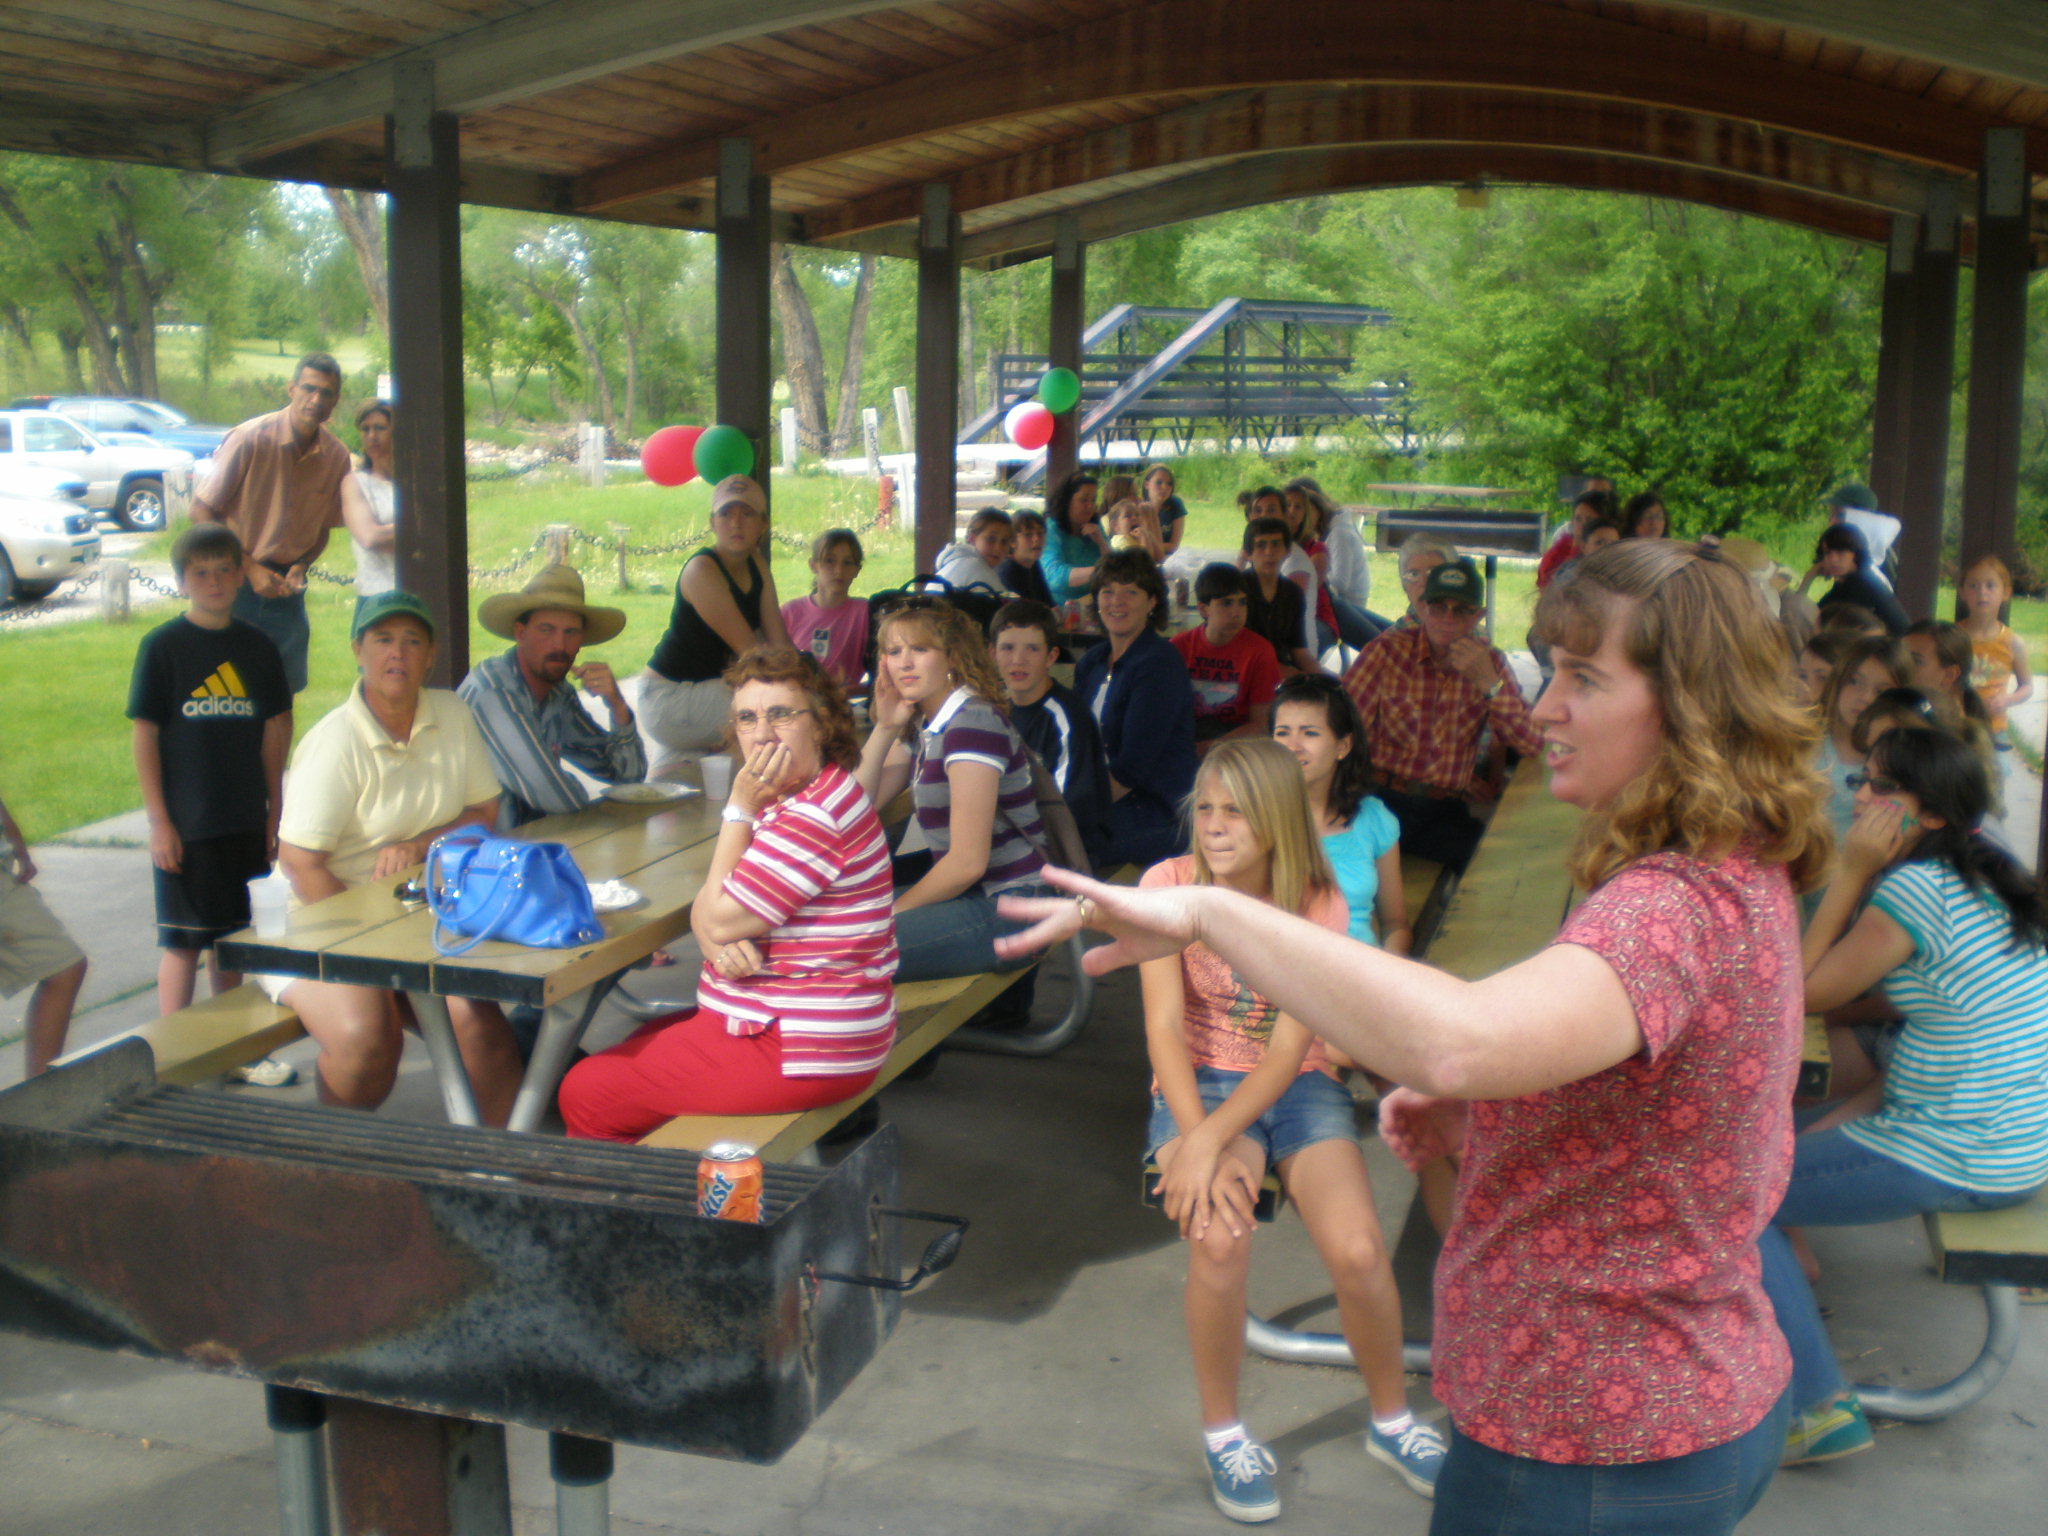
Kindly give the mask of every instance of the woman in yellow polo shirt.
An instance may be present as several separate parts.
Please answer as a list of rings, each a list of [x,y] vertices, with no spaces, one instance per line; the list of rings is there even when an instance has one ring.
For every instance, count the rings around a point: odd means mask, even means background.
[[[390,879],[422,861],[433,839],[463,824],[494,825],[500,791],[481,735],[467,706],[451,691],[423,687],[436,650],[433,620],[421,599],[395,589],[364,601],[353,624],[353,646],[362,676],[345,701],[311,728],[293,753],[279,830],[280,864],[299,902],[309,904],[356,886]],[[411,1015],[408,1003],[393,991],[297,978],[258,978],[271,995],[294,1009],[321,1049],[316,1071],[322,1102],[373,1109],[391,1092]],[[449,997],[449,1013],[485,1125],[504,1125],[520,1079],[520,1061],[502,1013],[494,1004]]]

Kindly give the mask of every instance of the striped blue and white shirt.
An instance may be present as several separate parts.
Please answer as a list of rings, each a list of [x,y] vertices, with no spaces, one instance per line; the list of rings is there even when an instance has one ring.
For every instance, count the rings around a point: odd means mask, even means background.
[[[1914,943],[1914,956],[1884,979],[1885,993],[1905,1016],[1877,1114],[1845,1123],[1842,1130],[1857,1143],[1940,1180],[1983,1193],[2020,1192],[2048,1180],[2048,949],[2015,946],[2006,908],[1994,898],[1973,892],[1950,866],[1933,861],[1910,861],[1884,875],[1870,902],[1904,928]]]

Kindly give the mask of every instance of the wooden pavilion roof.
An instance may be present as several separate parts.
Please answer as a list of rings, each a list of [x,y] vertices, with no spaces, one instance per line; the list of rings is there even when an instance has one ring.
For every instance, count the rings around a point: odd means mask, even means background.
[[[1986,129],[2022,127],[2038,196],[2048,186],[2048,7],[2035,0],[1694,0],[943,0],[913,5],[835,0],[9,0],[0,6],[0,147],[367,187],[384,181],[383,117],[399,91],[432,90],[436,106],[459,116],[466,200],[688,228],[708,228],[720,138],[751,136],[784,239],[908,255],[922,184],[953,182],[967,260],[1001,264],[1043,254],[1059,216],[1073,214],[1088,240],[1258,202],[1349,189],[1428,183],[1539,183],[1685,198],[1878,242],[1895,214],[1972,208]],[[2048,254],[2047,212],[2040,214],[2036,251]]]

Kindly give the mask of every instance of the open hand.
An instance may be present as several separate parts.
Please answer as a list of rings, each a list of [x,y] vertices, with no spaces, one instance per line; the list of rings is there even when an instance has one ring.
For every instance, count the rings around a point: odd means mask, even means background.
[[[1468,1101],[1427,1095],[1405,1087],[1397,1087],[1380,1098],[1379,1124],[1382,1141],[1411,1171],[1419,1171],[1425,1164],[1444,1157],[1458,1157],[1463,1151],[1469,1126]]]
[[[245,563],[246,578],[251,588],[259,597],[272,598],[285,595],[287,591],[285,578],[263,564],[252,560]]]
[[[891,735],[899,734],[908,723],[912,712],[912,705],[899,693],[886,661],[878,660],[874,673],[874,683],[870,704],[871,719],[875,727],[883,729]]]
[[[1140,888],[1107,884],[1048,864],[1042,872],[1047,882],[1071,897],[999,897],[998,915],[1012,920],[1029,922],[1034,926],[995,941],[996,954],[1004,958],[1026,957],[1063,942],[1086,927],[1110,934],[1115,942],[1086,951],[1083,967],[1092,975],[1102,975],[1126,966],[1179,953],[1198,937],[1198,918],[1208,887],[1192,886]]]
[[[1917,828],[1907,826],[1904,808],[1894,800],[1874,798],[1857,810],[1841,847],[1840,862],[1843,872],[1860,880],[1866,879],[1884,869],[1904,851]]]
[[[758,742],[749,753],[745,765],[735,774],[729,802],[748,814],[757,814],[799,788],[789,749],[777,738],[771,737]]]

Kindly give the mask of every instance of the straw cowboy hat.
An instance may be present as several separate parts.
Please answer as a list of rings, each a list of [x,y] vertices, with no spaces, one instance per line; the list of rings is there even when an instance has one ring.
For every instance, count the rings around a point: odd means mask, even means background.
[[[593,606],[585,602],[583,579],[573,567],[555,564],[545,567],[517,592],[501,593],[484,599],[478,610],[478,620],[488,632],[508,639],[513,638],[514,625],[530,612],[544,609],[576,612],[585,622],[584,643],[599,645],[616,637],[626,625],[627,614],[614,608]]]

